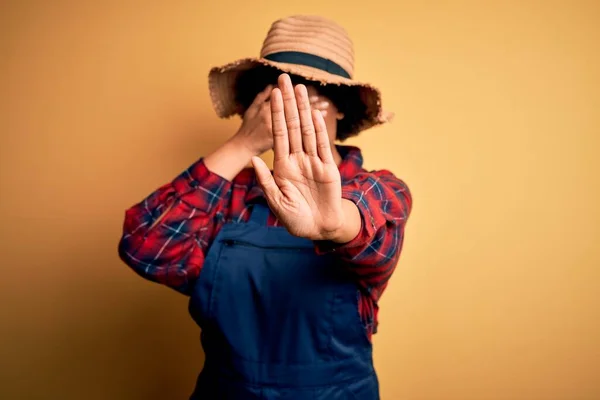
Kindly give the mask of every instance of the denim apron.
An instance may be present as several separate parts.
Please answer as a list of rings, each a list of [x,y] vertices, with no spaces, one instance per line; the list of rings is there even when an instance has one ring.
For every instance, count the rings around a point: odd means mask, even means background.
[[[320,256],[315,253],[313,241],[290,235],[284,227],[268,227],[267,220],[270,211],[264,203],[253,205],[250,220],[246,223],[232,223],[224,225],[215,239],[206,257],[202,271],[191,295],[189,305],[190,314],[201,329],[201,340],[205,355],[205,364],[198,378],[191,399],[213,400],[379,400],[378,380],[372,363],[372,348],[358,313],[358,288],[348,273],[331,255]]]

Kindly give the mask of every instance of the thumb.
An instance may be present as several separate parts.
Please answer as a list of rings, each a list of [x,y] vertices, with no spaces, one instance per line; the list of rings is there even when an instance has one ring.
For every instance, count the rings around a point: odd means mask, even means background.
[[[256,173],[258,182],[262,188],[268,201],[273,204],[277,204],[276,200],[279,196],[281,192],[274,179],[270,171],[265,163],[261,158],[254,156],[251,161]]]

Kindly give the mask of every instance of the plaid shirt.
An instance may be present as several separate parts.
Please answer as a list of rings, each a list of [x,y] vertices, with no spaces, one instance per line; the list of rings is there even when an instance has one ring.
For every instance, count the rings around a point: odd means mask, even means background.
[[[163,284],[188,295],[201,272],[205,258],[213,240],[223,225],[227,223],[245,223],[249,217],[250,206],[263,195],[252,168],[243,169],[231,182],[208,170],[201,158],[178,176],[126,211],[122,237],[119,244],[119,254],[122,260],[138,274],[151,281]],[[339,167],[342,181],[342,197],[353,201],[357,206],[362,217],[362,227],[358,235],[352,241],[342,244],[325,241],[315,242],[315,250],[319,255],[332,252],[343,261],[354,274],[361,290],[358,304],[359,312],[369,337],[376,332],[378,308],[377,304],[398,261],[403,243],[405,225],[412,206],[411,194],[405,183],[386,170],[369,172],[362,168],[363,159],[359,148],[347,146],[337,146],[343,159]],[[278,220],[271,213],[267,225],[278,226]],[[154,222],[164,213],[159,223]]]

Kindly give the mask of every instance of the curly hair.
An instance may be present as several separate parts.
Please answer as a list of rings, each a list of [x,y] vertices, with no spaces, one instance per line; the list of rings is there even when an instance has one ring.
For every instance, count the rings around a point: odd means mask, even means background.
[[[347,139],[358,134],[361,123],[366,116],[366,107],[361,100],[359,87],[341,85],[327,84],[322,84],[317,81],[312,81],[299,76],[290,74],[293,84],[303,84],[313,86],[317,91],[321,95],[328,98],[345,117],[337,122],[337,132],[336,139],[342,142]],[[241,73],[236,81],[235,85],[236,101],[240,108],[238,111],[242,115],[252,103],[256,95],[263,90],[268,84],[277,84],[277,79],[282,72],[274,67],[263,66],[249,69]]]

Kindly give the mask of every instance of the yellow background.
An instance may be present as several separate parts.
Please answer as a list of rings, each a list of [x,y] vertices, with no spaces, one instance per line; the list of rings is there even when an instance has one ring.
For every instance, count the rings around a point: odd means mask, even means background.
[[[1,178],[0,399],[185,399],[202,364],[197,328],[188,316],[186,298],[166,288],[142,280],[117,259],[117,250],[124,210],[173,177],[198,158],[220,145],[235,129],[239,120],[218,121],[209,103],[206,78],[210,66],[257,53],[272,20],[295,13],[318,13],[335,19],[347,28],[355,42],[357,78],[378,84],[384,90],[384,105],[398,114],[393,124],[368,131],[349,143],[362,147],[368,169],[389,168],[411,186],[415,209],[409,221],[403,258],[381,303],[381,331],[375,338],[375,355],[383,400],[600,399],[600,192],[598,151],[600,147],[600,27],[600,8],[595,1],[370,1],[366,2],[288,1],[3,1],[0,13],[0,174]]]

